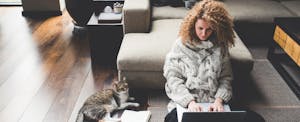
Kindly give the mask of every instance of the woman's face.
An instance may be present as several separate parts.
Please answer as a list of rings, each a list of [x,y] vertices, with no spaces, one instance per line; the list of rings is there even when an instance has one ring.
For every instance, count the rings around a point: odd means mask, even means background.
[[[202,19],[197,19],[196,23],[195,24],[195,31],[198,38],[202,41],[204,41],[208,39],[209,37],[213,32],[213,31],[210,24],[204,20]]]

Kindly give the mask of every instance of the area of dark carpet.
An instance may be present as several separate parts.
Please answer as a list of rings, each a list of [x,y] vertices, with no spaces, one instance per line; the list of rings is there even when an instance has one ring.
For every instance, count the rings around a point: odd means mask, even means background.
[[[244,81],[239,82],[245,82],[244,87],[240,94],[241,94],[237,100],[240,104],[249,109],[255,112],[261,116],[267,121],[275,122],[290,121],[299,121],[300,119],[300,111],[300,101],[291,90],[275,69],[273,67],[271,63],[266,59],[256,59],[255,61],[253,70],[249,76],[244,78]],[[148,99],[148,110],[152,111],[152,116],[150,121],[153,122],[163,121],[164,117],[167,113],[167,108],[168,98],[163,90],[153,91],[149,94]]]
[[[298,122],[300,119],[300,101],[289,87],[285,81],[276,70],[272,65],[267,58],[268,46],[250,46],[249,49],[253,56],[255,60],[253,69],[249,75],[237,80],[233,82],[239,82],[239,86],[235,86],[236,92],[238,92],[234,99],[240,105],[244,108],[253,112],[260,116],[267,122]],[[151,122],[163,122],[164,118],[167,113],[167,105],[169,100],[164,91],[165,90],[153,90],[148,92],[148,107],[147,109],[151,111],[152,115],[150,121]]]

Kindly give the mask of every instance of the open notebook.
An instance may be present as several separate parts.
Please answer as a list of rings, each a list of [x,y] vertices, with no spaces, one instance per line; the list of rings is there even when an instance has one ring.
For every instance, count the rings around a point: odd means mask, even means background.
[[[151,114],[151,112],[149,111],[139,111],[125,110],[122,115],[121,117],[121,121],[124,122],[148,122],[150,118]]]
[[[176,106],[177,112],[178,122],[181,122],[183,114],[183,113],[188,111],[187,108],[182,107],[181,105],[177,104]],[[204,108],[202,108],[203,110],[203,112],[208,112],[209,105],[213,103],[197,103]],[[225,104],[224,107],[224,112],[230,112],[231,110],[229,106],[230,105]]]

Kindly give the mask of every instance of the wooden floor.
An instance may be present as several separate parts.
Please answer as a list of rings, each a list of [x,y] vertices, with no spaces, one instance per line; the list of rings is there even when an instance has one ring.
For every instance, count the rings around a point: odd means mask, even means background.
[[[77,112],[86,98],[92,93],[105,87],[109,87],[109,83],[117,78],[117,74],[115,68],[108,68],[100,66],[92,65],[90,55],[88,38],[85,34],[78,36],[73,34],[72,31],[74,26],[70,17],[66,11],[63,12],[63,15],[46,19],[34,19],[26,18],[21,15],[22,7],[0,7],[0,122],[14,122],[18,121],[23,122],[64,122],[68,121],[73,122],[76,117]]]

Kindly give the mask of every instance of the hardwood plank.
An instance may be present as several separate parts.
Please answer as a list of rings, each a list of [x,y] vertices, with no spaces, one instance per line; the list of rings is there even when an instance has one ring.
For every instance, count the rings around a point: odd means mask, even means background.
[[[6,44],[6,48],[1,48],[3,49],[1,52],[0,57],[2,57],[0,60],[1,60],[0,69],[0,85],[2,85],[16,69],[21,63],[21,61],[25,59],[27,56],[27,54],[29,54],[33,52],[32,48],[34,45],[31,41],[30,43],[30,39],[26,39],[22,42],[19,43],[20,38],[28,36],[26,35],[22,36],[22,34],[21,33],[18,38],[11,40],[10,39],[11,43],[7,45]]]
[[[72,41],[72,31],[74,26],[71,21],[71,19],[67,12],[65,11],[63,15],[55,19],[46,20],[44,23],[33,32],[34,37],[37,42],[37,43],[41,57],[42,57],[42,61],[46,61],[53,58],[53,62],[55,62],[61,57],[62,57]],[[48,38],[43,37],[44,35],[39,33],[46,33],[43,31],[48,31],[44,29],[38,29],[40,28],[51,28],[52,32],[54,33],[46,35]],[[50,64],[52,63],[46,63],[46,69],[50,69],[54,66]],[[53,36],[56,35],[57,37]],[[52,30],[57,30],[55,31]]]
[[[0,48],[1,46],[0,50],[4,49],[3,48],[3,47],[7,47],[6,43],[11,43],[11,40],[17,38],[19,33],[17,32],[27,32],[26,34],[30,34],[27,31],[28,29],[28,25],[26,24],[31,22],[27,22],[25,18],[19,15],[18,14],[23,10],[20,8],[16,7],[10,8],[12,7],[1,7],[0,12],[1,10],[0,27],[1,28],[0,35],[0,44],[1,42]],[[21,39],[21,40],[18,41],[22,41],[22,39],[23,38],[18,38]],[[3,52],[1,51],[0,51],[1,53]],[[20,33],[22,34],[24,33]]]
[[[19,88],[23,88],[23,86],[27,81],[28,78],[27,77],[31,75],[32,72],[34,72],[33,69],[37,69],[35,67],[36,63],[38,63],[38,59],[37,58],[33,56],[29,56],[27,59],[22,62],[19,62],[22,64],[17,69],[11,76],[0,88],[0,96],[2,100],[1,99],[0,106],[0,110],[2,110],[17,93],[18,95],[19,89]],[[28,81],[29,85],[31,82],[32,81]]]
[[[48,121],[65,122],[67,121],[72,111],[77,99],[79,95],[84,82],[87,77],[88,73],[91,72],[91,62],[89,54],[89,48],[87,48],[88,41],[89,40],[85,39],[83,40],[79,40],[79,44],[76,44],[78,47],[74,49],[78,50],[79,55],[76,63],[73,67],[71,72],[68,74],[71,74],[67,76],[64,81],[65,82],[63,87],[59,92],[43,121],[46,122]],[[72,39],[73,42],[78,40]]]
[[[31,53],[33,46],[34,48],[34,44],[32,41],[31,35],[29,29],[28,31],[27,23],[25,19],[19,16],[16,14],[20,11],[18,10],[14,11],[10,11],[6,9],[5,8],[5,13],[1,14],[0,23],[0,54],[0,86],[9,77],[18,66],[22,60],[27,56],[23,54]],[[15,20],[12,24],[11,20]]]
[[[41,122],[51,106],[56,96],[61,88],[64,84],[64,81],[63,81],[71,70],[71,69],[75,63],[75,57],[74,52],[71,51],[73,50],[67,50],[67,51],[64,55],[54,67],[54,68],[45,82],[34,97],[30,104],[25,111],[20,121],[24,121],[26,122],[30,121],[33,122],[37,121]],[[68,60],[69,62],[67,63],[64,61]]]
[[[89,73],[82,88],[81,87],[81,91],[79,97],[77,98],[77,102],[75,104],[72,112],[70,117],[68,121],[71,122],[75,122],[79,109],[80,109],[84,102],[87,98],[88,97],[92,94],[98,90],[95,90],[93,86],[94,86],[94,81],[93,77],[92,72],[89,72]]]
[[[26,66],[24,72],[29,72],[23,77],[19,77],[23,75],[19,75],[14,77],[15,78],[19,78],[14,81],[7,81],[13,83],[12,86],[8,87],[5,90],[9,92],[4,92],[8,97],[9,98],[4,98],[1,102],[2,104],[5,100],[5,105],[6,105],[5,109],[2,110],[0,114],[0,121],[14,122],[18,120],[19,119],[31,100],[44,81],[45,81],[46,77],[45,73],[40,65],[41,64],[34,64],[35,62],[30,60],[26,62],[33,63]],[[1,96],[4,96],[2,95],[3,91],[1,91]],[[29,63],[24,63],[25,64],[24,66]],[[31,75],[29,74],[33,74],[36,76]],[[21,81],[19,82],[14,82],[16,81]],[[35,63],[39,63],[41,62],[37,62]]]

